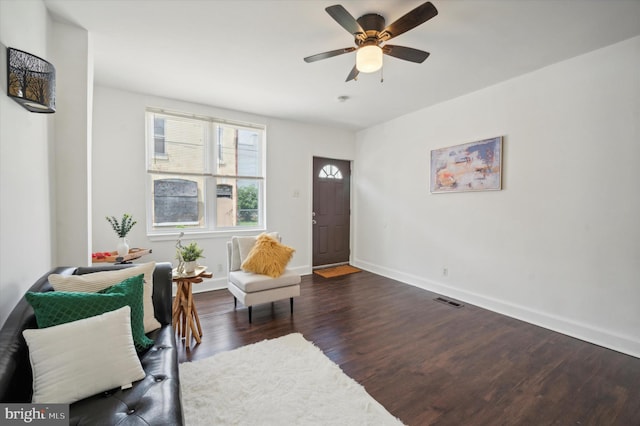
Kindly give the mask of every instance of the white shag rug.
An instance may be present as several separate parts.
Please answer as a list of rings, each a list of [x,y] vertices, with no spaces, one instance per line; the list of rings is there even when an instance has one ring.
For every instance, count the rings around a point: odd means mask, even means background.
[[[366,392],[364,388],[345,374],[315,346],[298,333],[259,342],[201,360],[180,364],[180,377],[184,415],[187,426],[223,425],[403,425]]]

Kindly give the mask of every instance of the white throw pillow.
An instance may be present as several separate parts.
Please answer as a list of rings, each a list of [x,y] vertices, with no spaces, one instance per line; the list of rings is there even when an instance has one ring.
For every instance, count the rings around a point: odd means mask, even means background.
[[[110,271],[103,271],[79,275],[68,275],[52,274],[47,277],[55,291],[97,292],[140,274],[144,274],[143,308],[144,312],[144,332],[148,333],[161,327],[161,325],[155,317],[152,297],[153,291],[153,272],[155,268],[155,262],[150,262],[133,267]]]
[[[239,249],[238,241],[238,237],[233,236],[231,240],[231,251],[230,268],[230,272],[239,270],[241,265]]]
[[[125,307],[96,316],[43,329],[27,329],[22,332],[29,348],[29,354],[33,375],[33,392],[32,403],[61,403],[70,404],[81,399],[143,379],[145,375],[134,346],[130,323],[130,306]]]
[[[240,258],[240,265],[244,262],[248,256],[249,253],[255,244],[257,237],[255,236],[251,236],[249,237],[237,237],[238,246]]]

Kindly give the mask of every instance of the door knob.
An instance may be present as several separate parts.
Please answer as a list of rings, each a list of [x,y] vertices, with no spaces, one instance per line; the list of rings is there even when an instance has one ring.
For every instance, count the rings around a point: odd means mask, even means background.
[[[316,220],[312,220],[312,224],[316,225],[315,224],[318,222]]]

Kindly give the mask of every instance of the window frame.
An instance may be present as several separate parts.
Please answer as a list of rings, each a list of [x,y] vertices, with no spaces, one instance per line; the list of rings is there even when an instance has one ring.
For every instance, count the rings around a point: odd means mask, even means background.
[[[147,224],[147,236],[153,239],[160,239],[183,232],[188,235],[199,236],[233,235],[258,232],[266,230],[266,151],[267,145],[266,138],[267,130],[266,125],[236,121],[150,107],[145,108],[145,159],[146,189],[145,193]],[[205,158],[203,172],[174,172],[153,170],[151,166],[154,160],[170,161],[170,153],[167,152],[165,139],[165,153],[155,153],[155,119],[157,115],[182,120],[191,120],[204,123],[205,131],[202,154]],[[201,178],[203,183],[198,202],[202,201],[203,208],[202,215],[203,224],[199,226],[181,228],[179,223],[169,223],[160,226],[154,223],[154,176],[163,175],[167,178]],[[229,179],[256,181],[258,189],[258,220],[256,226],[219,226],[217,222],[218,185]],[[256,176],[247,176],[236,174],[218,174],[218,168],[223,162],[220,137],[222,127],[255,132],[260,136],[257,144],[259,152],[257,156],[258,171]],[[237,205],[238,199],[233,201]]]

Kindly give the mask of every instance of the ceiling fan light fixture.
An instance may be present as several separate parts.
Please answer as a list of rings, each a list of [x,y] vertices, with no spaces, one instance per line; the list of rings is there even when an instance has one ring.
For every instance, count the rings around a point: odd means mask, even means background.
[[[358,49],[356,53],[356,67],[359,72],[366,73],[371,73],[379,70],[383,64],[383,51],[378,45],[369,45],[367,46],[363,46]]]

